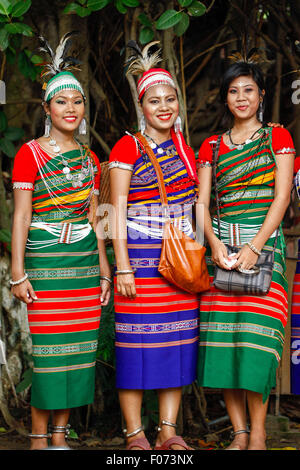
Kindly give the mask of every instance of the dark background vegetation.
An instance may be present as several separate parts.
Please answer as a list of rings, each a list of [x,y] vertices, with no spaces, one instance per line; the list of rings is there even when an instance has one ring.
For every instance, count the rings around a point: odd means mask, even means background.
[[[223,130],[223,106],[218,97],[220,78],[228,63],[227,57],[234,50],[244,52],[254,47],[258,48],[263,59],[262,66],[266,79],[266,120],[283,123],[292,134],[299,154],[300,148],[300,105],[291,100],[299,79],[300,59],[300,0],[202,0],[169,0],[159,1],[119,0],[79,0],[73,1],[51,0],[0,0],[0,79],[6,83],[6,104],[0,105],[0,248],[1,304],[0,319],[1,337],[7,349],[7,365],[2,367],[2,381],[0,378],[0,415],[4,428],[15,429],[22,434],[28,429],[31,373],[31,345],[26,319],[26,308],[10,297],[9,288],[11,215],[13,210],[11,179],[14,154],[23,143],[43,134],[44,118],[41,102],[40,62],[46,59],[39,50],[38,34],[44,35],[55,49],[62,34],[77,29],[80,33],[74,41],[73,50],[81,61],[81,71],[77,75],[84,87],[88,97],[86,112],[90,126],[86,140],[99,157],[105,171],[105,163],[114,144],[127,130],[137,130],[139,116],[136,104],[136,93],[134,81],[124,76],[123,65],[129,51],[124,47],[129,39],[134,39],[142,45],[152,40],[160,40],[163,53],[162,65],[172,73],[178,84],[185,137],[197,153],[203,138]],[[109,438],[121,433],[121,419],[114,382],[114,347],[113,300],[108,307],[103,309],[97,363],[96,396],[94,405],[73,411],[72,424],[78,434],[94,429],[98,435]],[[191,435],[208,431],[207,422],[225,413],[218,399],[216,406],[211,407],[210,395],[194,384],[185,388],[178,425]],[[146,392],[143,410],[144,423],[151,431],[157,421],[157,405],[155,392]],[[113,264],[112,247],[108,241],[107,250]]]

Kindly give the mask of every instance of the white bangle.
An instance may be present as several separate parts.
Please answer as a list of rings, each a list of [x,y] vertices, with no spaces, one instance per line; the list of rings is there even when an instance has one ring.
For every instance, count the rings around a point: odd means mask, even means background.
[[[246,246],[247,244],[251,250],[257,255],[259,255],[257,256],[261,255],[261,251],[258,250],[252,243],[248,242],[246,242]]]
[[[16,281],[10,280],[9,281],[9,282],[11,286],[15,286],[20,284],[24,282],[28,277],[28,275],[29,274],[25,273],[24,277],[23,277],[20,279]]]
[[[129,269],[127,270],[117,270],[116,269],[115,274],[118,275],[133,274],[135,274],[133,273],[137,270],[135,269]]]
[[[105,280],[109,282],[110,283],[112,283],[112,279],[106,276],[100,276],[100,280]]]

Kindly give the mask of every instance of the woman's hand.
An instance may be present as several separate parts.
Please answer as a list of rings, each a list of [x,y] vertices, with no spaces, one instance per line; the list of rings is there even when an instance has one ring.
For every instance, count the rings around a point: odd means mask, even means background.
[[[31,284],[28,280],[25,280],[25,281],[18,285],[12,287],[11,291],[14,296],[25,303],[28,304],[32,303],[34,300],[38,300],[38,297],[37,297],[33,288]]]
[[[117,275],[117,292],[126,297],[133,299],[136,297],[136,290],[134,274],[124,274],[120,275]]]
[[[239,265],[242,269],[251,270],[255,265],[258,259],[258,255],[253,252],[247,245],[244,245],[241,249],[237,254],[232,257],[238,260],[237,261],[234,266],[234,269],[237,269]]]
[[[111,293],[111,284],[108,280],[104,279],[103,278],[100,282],[101,290],[101,306],[105,306],[108,305],[110,299]]]
[[[211,246],[212,254],[212,261],[216,264],[221,268],[227,270],[231,270],[230,266],[226,264],[225,260],[229,260],[228,255],[226,247],[223,242],[217,238]]]
[[[270,122],[266,124],[270,127],[278,128],[277,127],[283,128],[285,126],[279,123],[276,123]]]

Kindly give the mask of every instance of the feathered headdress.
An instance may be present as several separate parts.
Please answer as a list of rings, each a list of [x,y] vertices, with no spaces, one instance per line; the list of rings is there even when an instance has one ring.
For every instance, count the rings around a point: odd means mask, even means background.
[[[55,75],[63,71],[68,71],[72,69],[80,70],[78,66],[81,62],[72,56],[66,56],[71,46],[72,42],[71,38],[75,35],[80,33],[77,31],[73,31],[65,34],[61,39],[55,51],[51,47],[49,43],[43,36],[38,36],[41,44],[40,51],[45,52],[50,56],[50,62],[46,62],[42,64],[38,64],[44,66],[43,70],[41,74],[42,77],[50,74]]]
[[[153,41],[146,45],[142,50],[139,46],[136,41],[130,40],[127,45],[127,48],[130,48],[133,52],[131,56],[127,60],[124,65],[125,65],[125,74],[140,75],[154,67],[162,60],[160,54],[162,49],[158,45],[160,41]]]
[[[142,77],[138,80],[137,87],[138,97],[140,101],[146,91],[151,87],[155,85],[169,85],[176,89],[176,86],[171,75],[167,70],[159,68],[155,68],[158,63],[162,60],[160,55],[161,51],[161,47],[158,47],[159,41],[153,41],[146,45],[142,50],[134,40],[130,40],[127,45],[127,47],[133,50],[133,54],[129,57],[125,63],[125,69],[126,75],[129,74],[141,76]]]
[[[260,49],[256,48],[252,48],[248,53],[245,49],[243,52],[236,51],[232,51],[228,58],[232,63],[240,62],[244,62],[250,64],[259,64],[264,63],[268,61]]]

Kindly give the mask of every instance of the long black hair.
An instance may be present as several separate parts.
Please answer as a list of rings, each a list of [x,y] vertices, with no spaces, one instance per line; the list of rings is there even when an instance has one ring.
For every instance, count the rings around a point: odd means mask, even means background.
[[[265,107],[265,98],[261,91],[265,90],[265,82],[263,74],[260,68],[257,64],[249,62],[244,62],[240,61],[233,64],[227,69],[223,76],[220,88],[220,97],[225,106],[225,110],[224,123],[228,124],[233,118],[232,114],[226,105],[228,91],[232,81],[241,76],[251,76],[254,81],[258,87],[260,96],[263,98],[262,105],[263,111]]]

